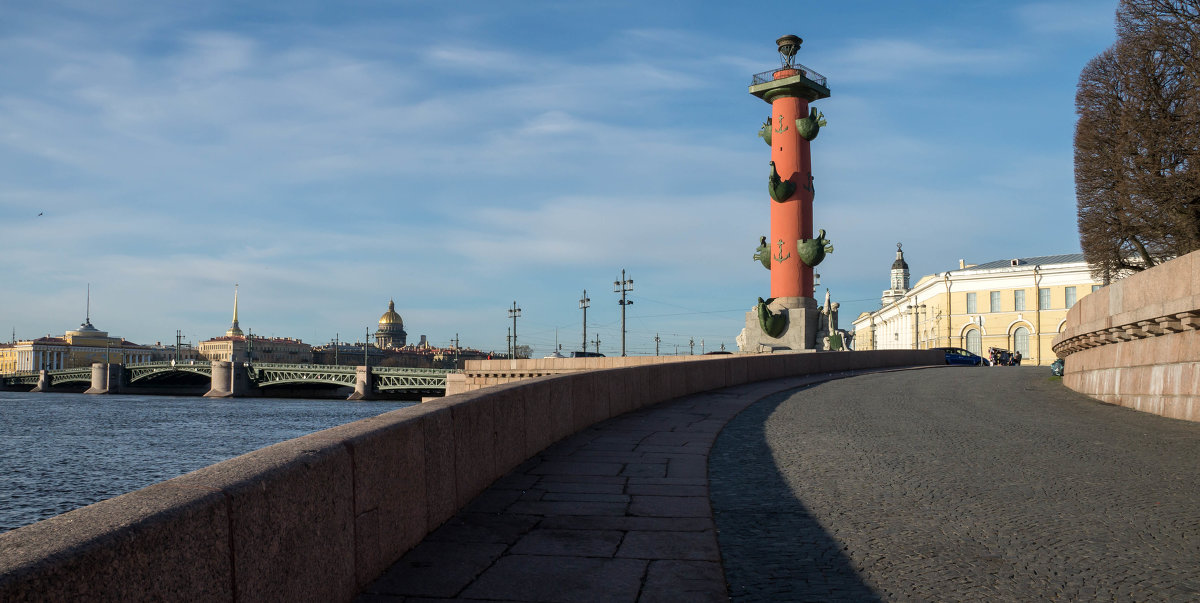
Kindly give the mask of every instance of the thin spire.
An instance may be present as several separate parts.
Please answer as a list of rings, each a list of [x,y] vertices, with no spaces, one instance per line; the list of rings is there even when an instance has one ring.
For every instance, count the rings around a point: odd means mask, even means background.
[[[87,283],[87,301],[85,319],[85,324],[90,324],[90,283]]]
[[[235,282],[235,296],[234,305],[233,322],[231,328],[226,333],[227,336],[242,336],[243,333],[238,324],[238,284]]]

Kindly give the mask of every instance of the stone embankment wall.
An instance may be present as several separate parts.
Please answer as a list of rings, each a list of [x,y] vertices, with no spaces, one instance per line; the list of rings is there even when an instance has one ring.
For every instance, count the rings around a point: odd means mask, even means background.
[[[1065,360],[1064,383],[1072,389],[1106,402],[1172,418],[1200,422],[1200,262],[1198,251],[1120,280],[1082,298],[1070,311],[1063,329],[1052,345],[1056,354]]]
[[[557,440],[605,419],[671,398],[746,383],[805,374],[944,363],[943,354],[929,351],[856,352],[707,357],[702,360],[590,371],[527,380],[424,403],[287,441],[139,490],[0,535],[0,601],[71,601],[184,600],[223,601],[346,601],[495,480]]]
[[[461,373],[451,373],[447,378],[447,396],[537,377],[565,374],[588,370],[596,370],[682,362],[710,360],[719,355],[691,355],[687,356],[655,356],[513,359],[467,360]]]

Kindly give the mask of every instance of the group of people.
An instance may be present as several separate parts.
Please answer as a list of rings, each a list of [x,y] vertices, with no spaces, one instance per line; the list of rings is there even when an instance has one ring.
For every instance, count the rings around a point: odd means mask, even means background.
[[[989,349],[989,362],[991,366],[1019,366],[1022,358],[1020,351],[1013,353],[1003,349],[993,347]]]

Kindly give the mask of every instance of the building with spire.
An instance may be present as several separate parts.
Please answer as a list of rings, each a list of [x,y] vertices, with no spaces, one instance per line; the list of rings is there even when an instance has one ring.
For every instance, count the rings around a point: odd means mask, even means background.
[[[213,361],[242,362],[258,362],[292,364],[311,364],[313,359],[312,347],[298,339],[254,336],[252,332],[248,335],[240,329],[238,313],[238,287],[235,283],[235,292],[232,324],[225,335],[200,342],[199,352],[206,360]]]
[[[49,336],[27,340],[17,340],[15,334],[12,342],[0,345],[0,374],[4,373],[86,367],[94,363],[128,364],[151,361],[152,349],[126,340],[120,337],[113,337],[93,325],[90,320],[90,285],[88,289],[84,321],[75,329],[66,331],[62,337]]]
[[[909,267],[904,258],[902,250],[902,243],[897,243],[896,258],[891,267],[890,289],[883,291],[881,298],[881,306],[885,306],[899,299],[903,298],[910,288],[910,274]]]
[[[863,312],[854,322],[854,349],[926,349],[934,347],[958,347],[986,357],[991,347],[1022,353],[1022,364],[1048,365],[1057,358],[1049,345],[1065,324],[1067,312],[1078,300],[1102,286],[1091,275],[1090,268],[1080,253],[1005,259],[974,265],[959,259],[957,268],[924,276],[910,287],[908,266],[899,245],[890,272],[890,289],[883,291],[882,307],[874,312]]]

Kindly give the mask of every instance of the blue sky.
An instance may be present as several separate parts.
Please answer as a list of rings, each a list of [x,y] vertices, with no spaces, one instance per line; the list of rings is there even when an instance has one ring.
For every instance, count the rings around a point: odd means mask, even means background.
[[[792,32],[806,40],[796,60],[827,76],[833,97],[817,103],[830,124],[814,143],[815,219],[836,248],[819,268],[847,326],[859,312],[876,308],[899,240],[915,278],[970,262],[1078,251],[1072,166],[1074,84],[1084,63],[1112,43],[1115,0],[1044,2],[486,2],[64,2],[0,0],[0,331],[23,338],[60,334],[83,321],[89,281],[93,324],[138,343],[172,342],[176,328],[196,343],[229,327],[234,282],[240,283],[240,324],[256,334],[297,337],[311,343],[360,338],[394,298],[410,337],[503,351],[511,302],[523,308],[517,335],[539,355],[581,344],[579,297],[588,289],[588,338],[599,335],[602,353],[620,353],[620,313],[612,283],[624,267],[636,283],[628,313],[630,354],[653,353],[656,333],[665,352],[733,344],[756,297],[769,295],[769,274],[750,257],[768,227],[767,146],[755,136],[768,105],[746,93],[751,75],[777,66],[774,38]]]

